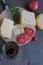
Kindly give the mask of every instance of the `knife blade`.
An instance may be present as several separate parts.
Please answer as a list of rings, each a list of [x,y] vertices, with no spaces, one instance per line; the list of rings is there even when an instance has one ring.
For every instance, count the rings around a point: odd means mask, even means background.
[[[10,10],[8,4],[7,6],[6,0],[2,0],[3,3],[6,11],[7,11],[8,15],[9,16],[12,21],[13,19],[12,14]]]

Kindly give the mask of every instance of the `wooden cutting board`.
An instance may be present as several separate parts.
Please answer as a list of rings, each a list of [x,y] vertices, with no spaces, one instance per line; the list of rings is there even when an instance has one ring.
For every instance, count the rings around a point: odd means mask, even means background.
[[[13,33],[12,31],[12,35],[10,39],[2,37],[2,39],[6,42],[13,41],[17,43],[17,44],[21,45],[21,44],[20,44],[17,42],[17,38]],[[9,18],[10,20],[10,17],[8,15],[6,10],[4,10],[1,14],[1,18],[0,16],[1,20],[1,24],[2,23],[2,19],[5,18]],[[21,10],[26,10],[20,7],[18,7],[21,14]],[[26,27],[31,27],[28,25],[26,25]],[[26,44],[31,41],[27,41],[28,42],[24,43]],[[34,32],[36,29],[32,26],[34,28]],[[31,38],[29,39],[31,40]],[[23,45],[24,45],[23,43],[22,46]]]

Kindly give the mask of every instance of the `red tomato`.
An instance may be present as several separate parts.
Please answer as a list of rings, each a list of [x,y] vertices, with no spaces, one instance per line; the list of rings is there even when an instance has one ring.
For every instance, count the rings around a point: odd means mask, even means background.
[[[31,9],[29,10],[34,11],[38,9],[39,5],[39,4],[38,0],[34,0],[28,3],[28,9]]]
[[[35,36],[31,39],[34,41],[38,40],[37,39],[37,37]]]
[[[24,27],[25,32],[29,33],[27,34],[30,35],[32,37],[34,34],[34,30],[31,28],[26,27],[25,29]]]
[[[30,40],[30,35],[27,35],[27,33],[22,33],[24,34],[19,35],[17,39],[17,40],[19,43],[20,44],[24,44],[28,41]]]

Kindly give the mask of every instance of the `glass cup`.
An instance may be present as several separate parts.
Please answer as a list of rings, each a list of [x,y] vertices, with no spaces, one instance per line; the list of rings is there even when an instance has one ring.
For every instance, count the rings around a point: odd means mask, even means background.
[[[19,47],[17,43],[10,41],[11,42],[7,42],[7,43],[3,45],[2,50],[4,56],[8,58],[13,58],[17,56],[15,55],[17,55],[19,51]]]

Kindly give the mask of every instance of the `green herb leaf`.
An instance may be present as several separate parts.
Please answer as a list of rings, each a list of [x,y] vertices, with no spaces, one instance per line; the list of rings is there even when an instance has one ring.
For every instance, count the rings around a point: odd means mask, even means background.
[[[19,8],[12,6],[11,5],[10,9],[12,13],[12,15],[14,19],[15,22],[20,22],[20,17]]]

